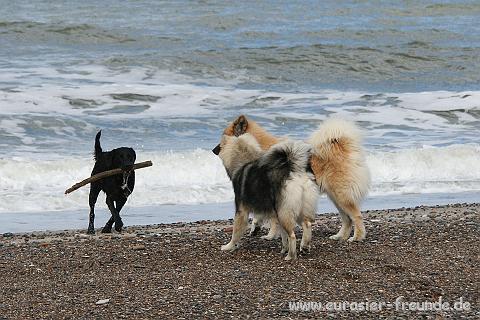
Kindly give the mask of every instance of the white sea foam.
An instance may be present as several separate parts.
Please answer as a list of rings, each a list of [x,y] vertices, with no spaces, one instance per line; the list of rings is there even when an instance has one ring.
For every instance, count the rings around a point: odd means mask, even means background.
[[[33,151],[48,152],[48,146],[63,144],[77,138],[77,134],[88,132],[93,135],[100,123],[144,119],[152,120],[133,128],[128,126],[120,130],[141,134],[150,131],[149,127],[161,121],[168,125],[180,120],[191,124],[208,119],[210,128],[222,128],[228,120],[241,113],[260,119],[263,125],[277,134],[287,134],[297,138],[306,138],[305,127],[292,125],[304,122],[312,128],[331,114],[359,122],[366,131],[366,144],[379,150],[418,148],[424,145],[445,145],[469,143],[478,143],[477,131],[480,120],[480,91],[451,92],[443,91],[412,93],[385,93],[379,94],[366,92],[323,90],[296,93],[242,89],[229,82],[217,80],[199,80],[176,74],[145,68],[114,70],[98,66],[85,66],[67,70],[44,68],[17,70],[5,70],[0,76],[3,88],[0,92],[0,137],[8,137],[0,143],[8,152],[15,155]],[[187,137],[201,138],[210,135],[203,125],[194,128],[178,127],[169,129],[168,134],[181,140]],[[285,124],[289,128],[287,133],[281,126]],[[161,148],[170,148],[167,144]],[[152,141],[145,141],[150,146]]]
[[[371,195],[380,195],[404,193],[444,193],[470,191],[480,191],[480,145],[455,145],[444,147],[425,147],[418,149],[410,149],[393,152],[376,152],[368,154],[367,161],[371,171],[373,182]]]
[[[322,110],[378,125],[401,125],[423,129],[436,129],[449,126],[448,121],[436,112],[450,112],[457,117],[459,125],[479,120],[469,112],[480,109],[480,91],[466,91],[462,92],[442,91],[411,93],[385,93],[381,94],[353,91],[320,90],[316,91],[292,93],[236,88],[234,83],[221,80],[200,80],[169,72],[144,68],[134,68],[117,70],[99,66],[78,66],[71,69],[38,68],[24,69],[3,69],[0,75],[0,81],[7,90],[0,91],[1,114],[16,114],[33,112],[84,115],[92,114],[111,117],[152,117],[193,116],[205,114],[215,114],[220,110],[232,108],[248,110],[250,114],[268,117],[288,114],[296,119],[324,119],[326,115],[318,111]],[[123,100],[112,96],[126,93],[156,97],[157,101]],[[150,106],[137,112],[116,112],[113,107],[126,104],[132,106]],[[81,107],[70,105],[70,100],[78,99],[92,101],[92,105]]]
[[[370,196],[375,196],[414,193],[443,193],[470,191],[480,191],[480,145],[459,145],[439,148],[428,147],[391,152],[369,152],[367,159],[371,172],[373,182]],[[137,171],[137,184],[128,206],[137,207],[166,204],[185,204],[218,203],[233,200],[233,190],[220,160],[208,150],[197,149],[189,152],[174,152],[142,154],[140,161],[150,159],[155,163],[153,167]],[[88,207],[88,187],[84,187],[67,196],[63,195],[64,190],[74,183],[88,176],[94,161],[90,159],[77,158],[66,160],[39,160],[23,157],[0,160],[0,212],[20,212],[81,209]],[[104,196],[98,202],[103,206]]]
[[[2,70],[0,77],[0,82],[13,89],[0,92],[1,114],[41,113],[46,114],[86,115],[91,114],[112,118],[125,117],[163,117],[200,115],[213,112],[220,108],[227,108],[248,103],[252,96],[258,96],[262,93],[257,90],[233,90],[229,86],[201,85],[193,84],[194,79],[186,79],[181,75],[157,71],[153,73],[150,69],[142,68],[123,70],[112,70],[102,67],[91,67],[75,68],[75,73],[66,73],[60,70],[45,68],[29,69],[20,73],[16,70]],[[113,97],[122,94],[133,94],[153,97],[155,100],[130,99],[124,100]],[[93,102],[84,107],[72,106],[69,102],[76,99]],[[129,112],[115,112],[114,107],[122,105],[127,105],[131,107]],[[141,107],[146,105],[149,107],[135,112],[133,110],[135,106]],[[29,79],[27,83],[23,82],[24,77]]]
[[[307,138],[304,123],[311,128],[331,114],[359,121],[366,132],[366,142],[369,147],[368,162],[372,171],[373,182],[371,195],[441,192],[454,192],[480,190],[480,156],[477,135],[480,118],[480,91],[451,92],[447,91],[412,93],[375,93],[323,90],[295,93],[240,89],[233,83],[217,80],[200,81],[184,76],[146,68],[110,69],[94,65],[61,70],[51,68],[5,69],[0,74],[0,144],[9,154],[0,159],[0,212],[59,210],[82,208],[87,206],[88,186],[66,197],[62,191],[73,183],[88,176],[93,165],[91,159],[76,157],[70,154],[52,155],[50,149],[74,140],[76,132],[94,132],[100,117],[104,123],[114,119],[165,119],[170,140],[184,141],[191,137],[203,148],[202,141],[220,133],[227,119],[242,112],[256,117],[268,128],[300,138]],[[212,203],[230,201],[234,198],[230,184],[219,159],[207,150],[179,151],[168,145],[174,151],[150,153],[139,152],[139,157],[154,160],[154,167],[138,171],[138,184],[129,205],[138,207],[147,205]],[[138,120],[138,126],[121,129],[139,135],[150,130]],[[213,132],[218,127],[218,133],[205,131],[204,120],[207,114]],[[36,118],[36,114],[50,118],[41,123]],[[199,126],[182,127],[181,121]],[[72,127],[72,120],[81,122],[76,129]],[[41,143],[46,146],[42,149],[35,149]],[[287,125],[288,131],[276,126]]]

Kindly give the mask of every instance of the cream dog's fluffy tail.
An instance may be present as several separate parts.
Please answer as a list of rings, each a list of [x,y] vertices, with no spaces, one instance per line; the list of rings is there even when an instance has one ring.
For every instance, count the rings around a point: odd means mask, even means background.
[[[341,191],[343,198],[347,198],[355,203],[359,202],[367,195],[370,184],[370,176],[368,168],[366,164],[364,152],[362,144],[362,132],[353,122],[342,119],[334,118],[329,118],[322,123],[317,131],[312,134],[308,142],[312,145],[313,153],[317,158],[313,163],[317,165],[316,169],[325,174],[317,175],[317,183],[328,193]]]

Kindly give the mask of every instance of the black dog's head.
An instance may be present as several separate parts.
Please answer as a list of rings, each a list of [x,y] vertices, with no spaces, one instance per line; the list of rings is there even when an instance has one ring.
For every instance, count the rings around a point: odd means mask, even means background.
[[[122,148],[118,148],[111,151],[112,159],[112,167],[115,168],[120,168],[124,171],[129,171],[133,170],[133,166],[135,162],[136,158],[136,154],[134,150],[132,148],[124,147],[120,147]]]

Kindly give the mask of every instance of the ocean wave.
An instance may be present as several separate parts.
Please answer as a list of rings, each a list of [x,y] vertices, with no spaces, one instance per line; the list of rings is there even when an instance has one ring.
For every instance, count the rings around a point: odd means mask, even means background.
[[[203,81],[173,73],[148,68],[114,69],[91,65],[73,68],[30,68],[19,72],[15,69],[6,69],[0,75],[0,81],[9,85],[0,89],[0,145],[9,152],[32,151],[25,148],[37,148],[44,152],[52,151],[55,146],[68,144],[75,140],[81,146],[67,152],[83,152],[98,129],[115,130],[115,135],[134,143],[147,146],[149,150],[166,149],[176,139],[184,144],[188,135],[190,144],[183,149],[195,146],[207,148],[230,120],[239,114],[246,114],[276,135],[286,135],[304,140],[327,117],[333,115],[357,121],[366,132],[366,144],[373,149],[398,149],[417,148],[423,145],[443,146],[453,144],[477,142],[478,125],[480,121],[480,91],[432,91],[407,93],[324,90],[309,90],[294,92],[238,88],[236,84],[224,81]],[[22,81],[27,78],[30,83],[26,86]]]
[[[432,114],[442,117],[438,112],[450,112],[454,116],[462,118],[461,114],[468,114],[477,120],[480,116],[476,111],[480,110],[480,91],[458,91],[384,92],[380,93],[350,90],[309,90],[297,92],[288,92],[238,88],[235,82],[205,79],[201,80],[153,68],[140,67],[123,69],[108,68],[96,65],[88,65],[72,68],[51,68],[3,69],[0,80],[5,85],[0,88],[0,100],[3,104],[0,114],[13,114],[37,112],[46,113],[51,112],[75,115],[100,113],[105,114],[114,107],[119,105],[138,106],[150,106],[143,111],[149,116],[165,117],[189,114],[197,115],[203,113],[232,108],[260,113],[279,108],[294,109],[300,113],[321,112],[325,107],[330,112],[335,112],[330,107],[361,113],[367,113],[375,117],[383,113],[389,113],[392,123],[400,117],[392,117],[390,112],[399,112],[414,120],[422,113],[433,120]],[[28,77],[29,84],[23,82]]]
[[[4,37],[11,37],[17,41],[21,41],[25,43],[35,43],[39,41],[46,42],[54,41],[63,44],[95,44],[120,43],[134,42],[136,40],[126,35],[115,33],[90,24],[74,24],[48,23],[33,21],[0,21],[0,33]]]
[[[480,145],[455,145],[446,147],[428,147],[391,152],[372,152],[368,154],[367,161],[371,171],[372,180],[371,197],[389,195],[416,193],[447,193],[469,191],[480,191]],[[233,201],[233,191],[220,159],[207,150],[198,149],[193,151],[183,152],[147,153],[139,155],[138,161],[150,160],[154,163],[153,167],[137,171],[137,184],[128,205],[132,207],[139,207],[166,204],[199,204]],[[18,212],[84,209],[88,208],[88,187],[84,187],[66,196],[62,193],[71,185],[89,176],[94,161],[86,158],[70,158],[51,160],[21,157],[0,160],[0,212]],[[100,197],[99,205],[103,205],[105,199]]]

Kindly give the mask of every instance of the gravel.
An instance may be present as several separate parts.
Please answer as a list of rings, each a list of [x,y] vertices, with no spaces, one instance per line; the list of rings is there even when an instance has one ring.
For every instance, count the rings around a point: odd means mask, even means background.
[[[478,244],[480,232],[480,204],[457,204],[445,206],[406,208],[364,212],[368,238],[362,243],[335,242],[327,238],[341,226],[337,214],[319,215],[314,228],[311,254],[301,254],[296,261],[286,262],[280,254],[280,240],[269,241],[245,235],[241,248],[232,253],[221,252],[219,248],[230,239],[232,221],[210,221],[130,227],[120,234],[87,236],[84,230],[67,230],[60,232],[36,232],[28,234],[0,234],[0,319],[169,319],[281,318],[286,319],[322,318],[363,319],[379,318],[424,319],[480,319],[480,248]],[[378,311],[337,311],[333,310],[291,311],[288,302],[378,302],[393,303],[399,297],[408,302],[437,301],[441,299],[452,304],[461,298],[471,304],[470,311],[411,311],[385,307]]]

